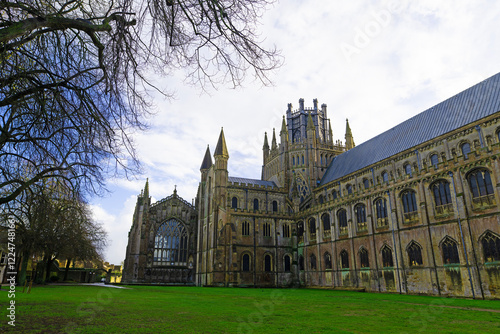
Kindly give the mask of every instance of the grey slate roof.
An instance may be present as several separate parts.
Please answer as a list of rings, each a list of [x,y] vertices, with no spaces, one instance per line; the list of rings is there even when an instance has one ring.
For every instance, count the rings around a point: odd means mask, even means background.
[[[400,152],[404,151],[444,134],[500,111],[500,73],[487,79],[403,122],[389,130],[373,138],[334,158],[322,179],[320,186],[340,178],[353,172],[390,157]]]
[[[229,176],[228,179],[229,182],[245,184],[251,185],[255,185],[271,187],[277,187],[277,185],[272,181],[268,181],[252,179],[236,177],[233,177]]]

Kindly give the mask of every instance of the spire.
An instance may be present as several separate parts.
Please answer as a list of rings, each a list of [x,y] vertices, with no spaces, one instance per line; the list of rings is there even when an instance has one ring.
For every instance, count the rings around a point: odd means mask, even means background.
[[[212,161],[210,152],[209,148],[208,144],[207,147],[206,151],[200,170],[205,170],[209,169],[212,165]]]
[[[355,144],[353,139],[352,132],[349,125],[348,120],[347,118],[346,121],[346,129],[345,140],[346,151],[355,147]]]
[[[330,136],[329,140],[329,144],[333,146],[333,133],[330,121],[329,124],[329,132]]]
[[[309,110],[308,114],[307,127],[307,131],[311,130],[315,130],[315,128],[311,113]]]
[[[265,135],[263,149],[265,151],[269,151],[269,147],[267,135],[267,132],[265,132]]]
[[[282,135],[288,132],[286,124],[285,116],[283,116],[282,126],[281,128],[280,135]]]
[[[147,178],[144,189],[144,195],[147,199],[149,196],[149,185],[148,178]]]
[[[275,130],[273,127],[273,136],[272,141],[271,150],[275,150],[277,149],[277,145],[276,138]]]
[[[219,138],[214,154],[214,156],[221,156],[227,158],[229,158],[228,152],[223,131],[223,128],[221,128],[221,130]]]

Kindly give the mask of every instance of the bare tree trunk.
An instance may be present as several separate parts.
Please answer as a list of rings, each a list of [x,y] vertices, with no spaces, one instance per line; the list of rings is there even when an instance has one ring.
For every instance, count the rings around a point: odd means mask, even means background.
[[[25,283],[26,277],[27,266],[29,261],[29,255],[30,255],[29,251],[23,251],[22,254],[21,261],[22,259],[20,271],[18,278],[18,285],[22,286]]]
[[[72,259],[70,258],[68,259],[67,260],[67,261],[65,269],[64,277],[63,281],[66,281],[67,279],[68,274],[70,266]]]

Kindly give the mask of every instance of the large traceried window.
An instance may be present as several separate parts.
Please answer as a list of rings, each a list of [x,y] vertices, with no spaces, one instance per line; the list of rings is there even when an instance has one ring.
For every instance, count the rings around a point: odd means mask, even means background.
[[[409,265],[412,266],[418,266],[423,264],[421,250],[421,246],[416,243],[417,242],[412,241],[407,248],[407,251],[409,259]]]
[[[453,212],[453,206],[451,198],[450,188],[448,182],[444,180],[441,180],[436,182],[431,185],[431,190],[434,196],[435,210],[437,215],[441,215],[451,213]]]
[[[472,197],[473,206],[476,208],[480,208],[490,206],[495,204],[495,199],[494,194],[493,185],[489,171],[486,169],[480,168],[482,169],[476,169],[469,173],[468,172],[467,178]]]
[[[481,241],[483,248],[483,253],[485,262],[493,262],[500,261],[500,239],[496,234],[495,236],[492,232],[488,231],[482,239]]]
[[[402,191],[401,197],[403,206],[404,214],[404,222],[407,223],[412,222],[418,220],[417,204],[416,201],[415,191],[411,190],[407,190],[403,192]]]
[[[355,218],[356,216],[357,230],[360,231],[366,231],[367,229],[366,216],[366,209],[364,204],[356,204],[354,208]]]
[[[449,237],[445,237],[441,244],[443,259],[443,263],[446,264],[456,264],[460,263],[458,251],[457,242],[452,239]]]
[[[188,244],[188,233],[184,225],[175,219],[171,219],[163,223],[158,229],[155,238],[155,244],[153,265],[164,266],[187,266]]]

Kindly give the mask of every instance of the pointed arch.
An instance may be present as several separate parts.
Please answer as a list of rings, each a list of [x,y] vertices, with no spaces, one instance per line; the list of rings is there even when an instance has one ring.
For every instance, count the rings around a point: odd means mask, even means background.
[[[408,245],[406,249],[408,255],[409,263],[410,266],[418,266],[423,265],[422,254],[422,248],[416,241],[412,240]]]
[[[382,257],[382,261],[383,267],[394,267],[393,260],[392,248],[386,244],[384,244],[381,249]]]
[[[187,266],[188,244],[188,233],[186,228],[183,223],[175,219],[170,219],[160,225],[156,232],[154,246],[153,265],[162,266]]]
[[[340,253],[340,258],[341,268],[344,269],[348,269],[349,267],[349,256],[347,250],[343,249]]]
[[[458,244],[454,239],[449,236],[446,236],[440,241],[439,246],[441,248],[443,260],[443,264],[459,264],[460,262],[458,251]]]
[[[488,230],[480,238],[481,244],[483,252],[484,262],[495,262],[500,261],[500,238],[497,234],[492,232]]]
[[[329,252],[325,252],[324,255],[324,263],[325,269],[329,270],[332,269],[332,265],[331,256]]]
[[[369,268],[369,257],[367,249],[363,246],[361,246],[359,250],[360,266],[362,268]]]

